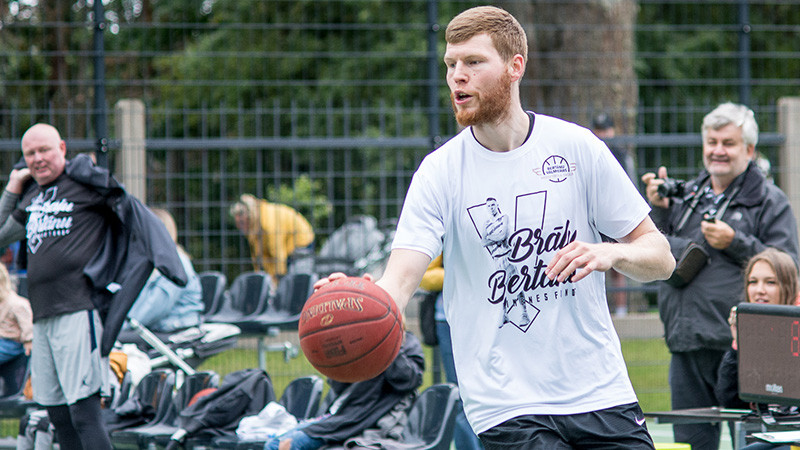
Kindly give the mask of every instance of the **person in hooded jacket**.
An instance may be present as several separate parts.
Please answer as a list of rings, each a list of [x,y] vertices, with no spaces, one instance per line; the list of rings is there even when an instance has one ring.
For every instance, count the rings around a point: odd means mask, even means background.
[[[336,397],[323,415],[310,421],[304,422],[291,430],[266,442],[264,450],[316,450],[326,445],[339,444],[375,425],[379,419],[389,412],[399,403],[414,393],[421,384],[424,370],[424,355],[421,343],[412,333],[406,332],[399,354],[388,368],[380,375],[372,379],[355,383],[345,383],[329,380],[330,389],[336,393]]]

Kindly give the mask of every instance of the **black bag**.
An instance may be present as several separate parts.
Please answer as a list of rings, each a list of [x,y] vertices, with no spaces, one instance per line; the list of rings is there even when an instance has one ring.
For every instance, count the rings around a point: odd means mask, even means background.
[[[435,313],[435,304],[440,292],[430,292],[425,294],[419,305],[419,318],[423,344],[430,346],[434,346],[438,345],[438,340],[436,332]]]
[[[676,267],[672,275],[665,281],[670,285],[677,288],[681,288],[689,284],[692,280],[706,264],[708,259],[708,253],[704,248],[694,243],[689,243],[688,247],[681,254],[676,263]]]

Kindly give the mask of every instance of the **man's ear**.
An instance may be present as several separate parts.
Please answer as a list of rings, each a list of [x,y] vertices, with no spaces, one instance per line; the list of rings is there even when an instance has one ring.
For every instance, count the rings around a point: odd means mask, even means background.
[[[521,79],[524,74],[526,66],[525,60],[523,56],[517,53],[512,59],[509,65],[509,72],[512,81],[517,81]]]

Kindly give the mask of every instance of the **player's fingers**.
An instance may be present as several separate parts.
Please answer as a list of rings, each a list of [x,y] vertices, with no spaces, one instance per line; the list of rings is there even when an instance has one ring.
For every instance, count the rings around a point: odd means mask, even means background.
[[[578,281],[583,278],[594,270],[592,265],[590,256],[576,249],[573,254],[569,264],[561,271],[556,279],[559,283],[563,283],[572,275],[571,279],[573,282]]]
[[[582,253],[580,245],[576,240],[559,250],[549,264],[546,273],[549,279],[561,281],[565,280],[581,263],[575,260],[580,257]]]
[[[551,280],[555,279],[561,271],[568,263],[565,259],[564,253],[562,253],[563,248],[556,253],[548,264],[545,271],[545,275]]]
[[[590,269],[587,267],[582,268],[584,269],[578,270],[572,277],[570,281],[574,283],[584,278],[594,271]]]
[[[341,272],[335,272],[324,278],[319,279],[319,280],[313,284],[314,290],[317,290],[329,283],[337,279],[345,278],[347,275]]]

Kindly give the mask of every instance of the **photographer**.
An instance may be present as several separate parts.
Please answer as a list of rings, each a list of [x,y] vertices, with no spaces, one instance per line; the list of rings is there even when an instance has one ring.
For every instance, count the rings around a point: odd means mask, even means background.
[[[748,259],[768,247],[776,247],[798,259],[797,225],[786,195],[772,183],[766,180],[753,161],[759,131],[753,112],[745,106],[725,102],[704,118],[702,126],[704,170],[693,180],[684,183],[668,179],[666,167],[659,167],[658,174],[648,173],[643,176],[648,200],[653,207],[651,218],[667,236],[673,255],[678,263],[672,277],[659,285],[658,296],[659,313],[664,325],[667,345],[672,355],[669,376],[673,410],[718,405],[714,392],[717,369],[732,338],[727,320],[730,309],[741,301],[744,289],[741,273]],[[720,429],[718,424],[673,425],[675,441],[688,443],[699,449],[718,448]]]

